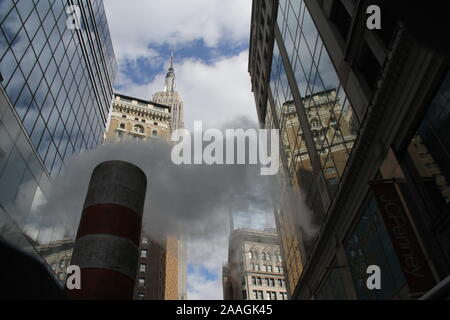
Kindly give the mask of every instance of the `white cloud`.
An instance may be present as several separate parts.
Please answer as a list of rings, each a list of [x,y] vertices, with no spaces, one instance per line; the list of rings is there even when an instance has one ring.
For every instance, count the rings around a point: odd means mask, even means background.
[[[203,273],[199,270],[188,274],[188,300],[223,300],[223,294],[221,278],[214,279],[212,280],[205,277]]]
[[[205,125],[219,127],[222,123],[227,122],[240,116],[246,116],[257,122],[256,110],[249,76],[247,72],[248,66],[248,51],[243,51],[239,55],[220,59],[210,65],[206,64],[200,60],[186,59],[176,64],[175,69],[177,80],[177,88],[183,99],[185,107],[185,124],[188,129],[192,129],[194,120],[202,120]],[[157,75],[151,83],[140,85],[135,84],[121,72],[118,79],[119,84],[123,87],[126,94],[145,99],[149,99],[153,93],[163,89],[165,73]]]
[[[220,42],[239,43],[248,40],[250,29],[251,1],[235,0],[150,0],[131,0],[127,1],[119,0],[106,0],[105,7],[118,61],[124,58],[133,59],[140,57],[152,56],[154,52],[148,46],[168,44],[174,47],[183,46],[194,40],[203,40],[208,47],[216,47]]]
[[[248,50],[234,56],[222,57],[218,44],[236,46],[248,43],[250,31],[251,1],[235,0],[150,0],[133,0],[129,1],[117,0],[108,0],[104,2],[119,68],[116,85],[121,88],[122,93],[149,100],[153,93],[163,89],[165,73],[158,74],[150,83],[137,84],[132,81],[132,76],[126,73],[130,63],[135,71],[138,60],[154,66],[167,63],[167,57],[161,57],[155,48],[159,45],[165,44],[177,48],[190,46],[194,40],[202,40],[210,48],[216,61],[211,64],[193,59],[176,60],[177,87],[185,103],[185,123],[187,128],[192,128],[194,120],[203,120],[207,126],[219,126],[221,122],[226,122],[240,116],[246,116],[256,121],[256,113],[248,71]]]
[[[187,241],[188,262],[192,270],[188,274],[187,280],[188,288],[188,300],[223,300],[223,295],[222,282],[221,278],[222,272],[222,266],[227,260],[227,254],[228,250],[227,246],[228,242],[227,238],[228,234],[225,228],[223,233],[211,235],[209,239],[198,239]],[[209,275],[215,275],[215,278],[211,278]]]

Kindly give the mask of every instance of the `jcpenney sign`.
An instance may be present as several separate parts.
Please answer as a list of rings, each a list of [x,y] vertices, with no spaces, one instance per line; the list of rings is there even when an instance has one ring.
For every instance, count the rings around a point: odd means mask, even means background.
[[[396,186],[393,181],[380,181],[371,183],[371,187],[374,192],[385,225],[389,234],[409,287],[411,295],[422,294],[432,288],[435,283],[434,279],[408,217],[397,192]]]

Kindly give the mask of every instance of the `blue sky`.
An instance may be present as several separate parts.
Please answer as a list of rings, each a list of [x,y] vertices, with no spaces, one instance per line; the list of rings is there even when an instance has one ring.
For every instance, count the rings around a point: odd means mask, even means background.
[[[158,54],[157,64],[146,57],[140,57],[134,60],[130,59],[124,59],[121,63],[121,71],[127,75],[127,78],[131,80],[134,84],[143,85],[150,83],[154,80],[156,76],[167,72],[167,66],[168,60],[172,52],[174,53],[175,65],[180,61],[188,59],[197,60],[201,63],[211,66],[219,59],[235,56],[248,49],[248,44],[244,43],[236,45],[228,45],[224,44],[214,48],[208,47],[202,39],[198,39],[188,43],[184,46],[176,48],[168,44],[149,46],[150,50],[155,50]],[[115,89],[119,91],[127,90],[127,87],[120,83],[116,83]]]
[[[177,78],[177,88],[183,99],[185,107],[185,127],[192,129],[194,121],[203,120],[204,126],[219,127],[243,116],[257,122],[255,106],[248,73],[248,49],[250,30],[251,0],[128,0],[104,0],[105,7],[119,69],[115,87],[118,92],[143,99],[150,99],[152,94],[163,89],[170,55],[173,50],[175,58],[175,71]],[[221,266],[227,259],[227,247],[228,225],[221,234],[216,234],[210,239],[191,239],[188,243],[188,299],[222,299]],[[264,214],[259,214],[251,221],[255,227],[264,225]]]

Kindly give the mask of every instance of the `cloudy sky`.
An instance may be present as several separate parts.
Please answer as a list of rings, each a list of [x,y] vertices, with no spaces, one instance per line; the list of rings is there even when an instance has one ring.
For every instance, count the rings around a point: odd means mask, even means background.
[[[185,127],[192,129],[194,120],[202,120],[205,126],[220,127],[240,117],[244,116],[256,121],[256,112],[248,72],[248,47],[250,30],[251,0],[128,0],[106,0],[104,1],[119,70],[115,86],[117,92],[149,100],[152,94],[163,89],[170,53],[174,51],[177,88],[183,99],[185,107]],[[191,241],[188,245],[188,299],[222,299],[221,264],[226,261],[227,245],[226,233],[207,244],[201,241]],[[240,221],[247,226],[260,226],[262,221]]]
[[[192,129],[194,120],[202,120],[209,125],[219,126],[220,122],[230,120],[242,114],[256,120],[256,114],[248,72],[248,48],[250,29],[251,1],[233,0],[222,1],[218,0],[132,0],[128,1],[114,0],[104,0],[119,70],[116,82],[116,91],[149,100],[154,92],[162,91],[171,51],[175,54],[175,70],[177,78],[177,90],[182,96],[185,106],[185,126]]]

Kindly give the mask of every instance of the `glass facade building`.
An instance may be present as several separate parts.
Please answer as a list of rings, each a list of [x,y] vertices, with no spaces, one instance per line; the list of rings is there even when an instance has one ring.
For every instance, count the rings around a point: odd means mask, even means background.
[[[281,200],[277,212],[278,220],[282,227],[282,243],[286,257],[286,272],[291,275],[288,279],[291,287],[295,286],[301,275],[303,262],[311,249],[304,242],[301,228],[295,228],[295,212],[299,205],[289,198],[298,198],[301,193],[314,211],[314,224],[319,225],[323,222],[334,195],[338,189],[359,130],[360,122],[339,80],[333,64],[304,1],[279,1],[277,18],[274,28],[279,37],[275,37],[270,72],[268,102],[264,123],[266,127],[279,129],[284,152],[280,158],[285,165],[284,170],[280,170],[282,176],[278,179],[281,188],[291,190],[292,196]]]
[[[448,226],[449,180],[448,149],[448,107],[449,61],[442,54],[418,42],[382,2],[361,0],[253,0],[249,61],[249,68],[260,126],[280,130],[280,170],[274,186],[275,208],[274,213],[283,254],[289,295],[294,299],[399,299],[420,297],[450,273]],[[383,11],[383,29],[370,31],[366,26],[366,6],[377,3]],[[382,271],[382,290],[375,292],[367,288],[367,268],[371,265],[378,265]],[[419,271],[415,279],[410,269],[410,256]],[[392,219],[392,202],[397,210],[398,220]]]
[[[52,264],[58,264],[55,254],[59,249],[58,243],[64,243],[64,259],[68,261],[67,250],[74,222],[66,217],[46,217],[41,215],[37,209],[44,200],[51,178],[63,171],[66,160],[74,155],[98,146],[102,140],[113,95],[113,82],[117,69],[106,17],[102,1],[26,0],[0,0],[0,65],[2,93],[2,103],[0,129],[0,201],[2,212],[0,223],[0,235],[23,248],[37,249],[46,256],[51,256]],[[24,241],[15,241],[12,233]],[[75,27],[70,27],[75,21],[81,22]]]

